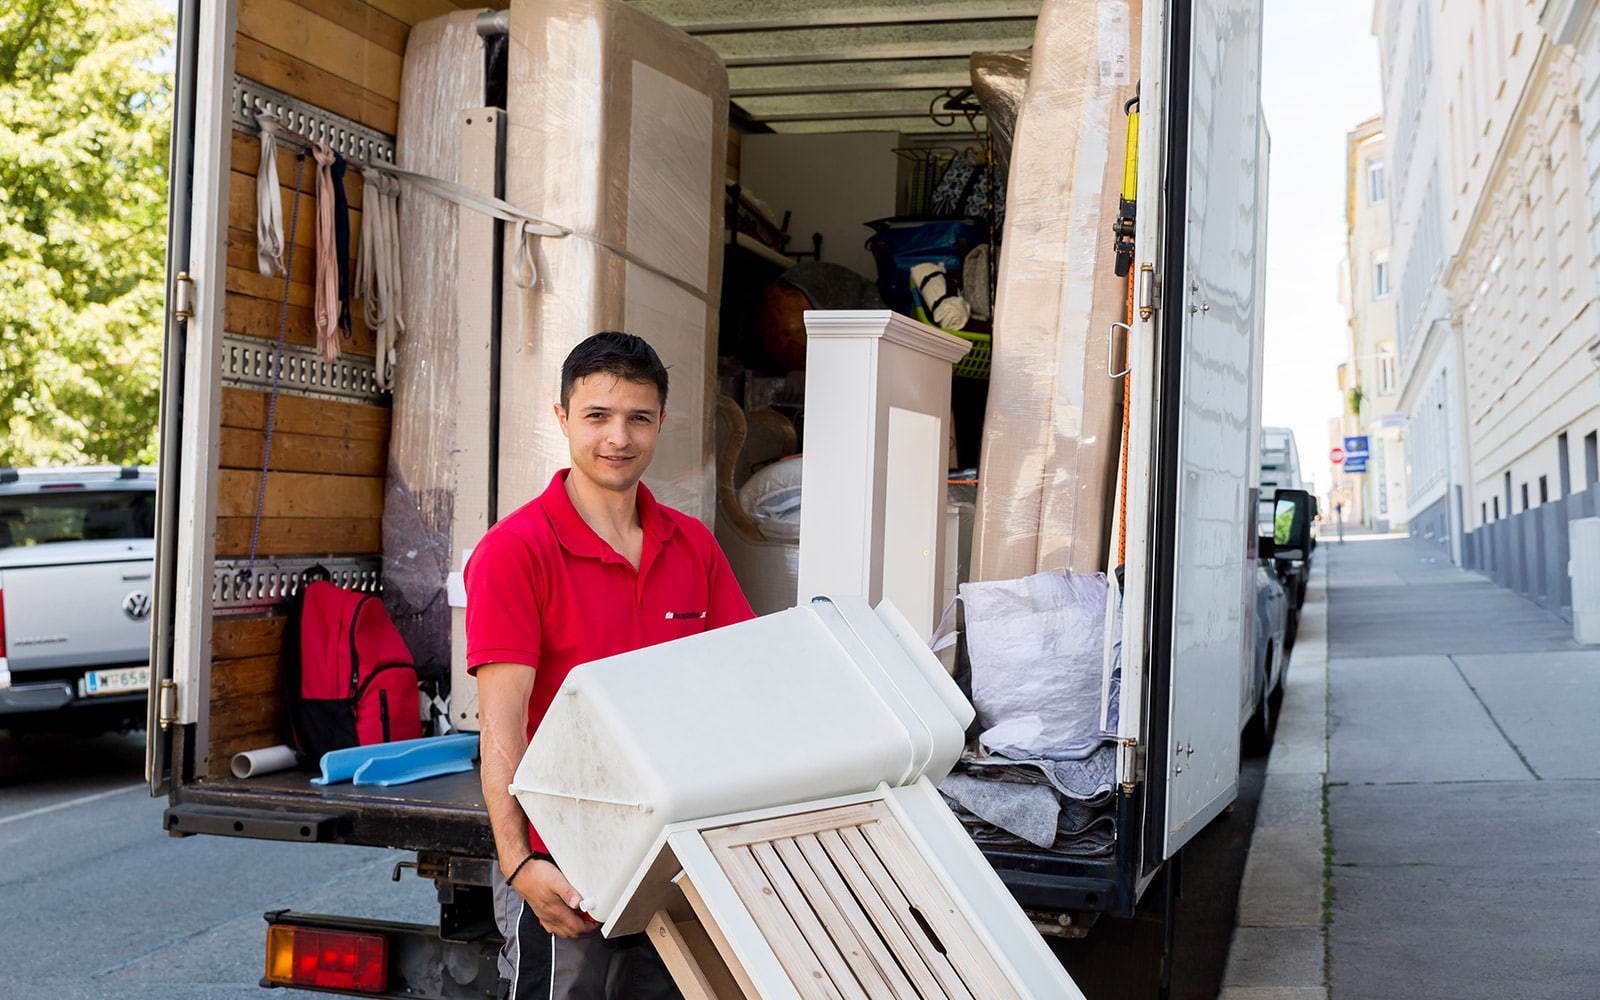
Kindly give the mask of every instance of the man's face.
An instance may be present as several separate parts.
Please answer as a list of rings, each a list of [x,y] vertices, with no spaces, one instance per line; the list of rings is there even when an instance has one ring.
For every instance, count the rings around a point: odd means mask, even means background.
[[[658,390],[654,383],[635,383],[603,372],[577,379],[565,408],[557,404],[555,411],[569,445],[573,473],[605,489],[625,491],[638,482],[652,460],[664,415]]]

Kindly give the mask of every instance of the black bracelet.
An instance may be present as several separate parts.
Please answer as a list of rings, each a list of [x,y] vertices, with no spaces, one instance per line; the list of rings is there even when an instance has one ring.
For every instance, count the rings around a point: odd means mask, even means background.
[[[506,879],[506,885],[514,887],[514,881],[518,874],[531,862],[537,857],[537,853],[531,853],[517,865]]]

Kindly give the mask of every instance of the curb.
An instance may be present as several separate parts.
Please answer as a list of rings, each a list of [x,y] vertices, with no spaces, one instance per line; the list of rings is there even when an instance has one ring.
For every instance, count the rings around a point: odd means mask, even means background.
[[[1325,850],[1329,835],[1326,814],[1328,664],[1327,645],[1327,557],[1311,576],[1285,684],[1284,696],[1241,884],[1235,924],[1218,1000],[1327,1000],[1329,993],[1326,964],[1326,893],[1328,884]]]

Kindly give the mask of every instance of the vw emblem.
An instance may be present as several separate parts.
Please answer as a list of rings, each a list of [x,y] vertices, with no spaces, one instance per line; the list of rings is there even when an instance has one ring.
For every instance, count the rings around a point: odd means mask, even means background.
[[[122,609],[129,618],[138,621],[148,617],[152,609],[152,601],[150,595],[142,591],[137,590],[127,594],[122,603]]]

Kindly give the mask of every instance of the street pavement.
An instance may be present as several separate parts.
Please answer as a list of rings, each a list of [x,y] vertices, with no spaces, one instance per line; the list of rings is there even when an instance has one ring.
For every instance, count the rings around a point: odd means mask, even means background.
[[[1388,998],[1592,998],[1600,995],[1600,871],[1600,756],[1592,751],[1600,732],[1600,649],[1575,645],[1569,623],[1477,575],[1453,567],[1438,546],[1408,538],[1347,533],[1344,540],[1321,543],[1245,871],[1221,1000],[1384,1000]]]

